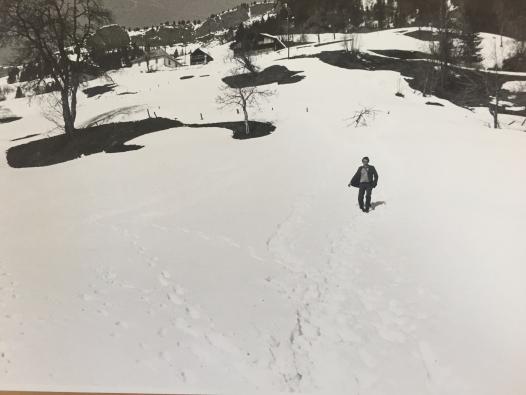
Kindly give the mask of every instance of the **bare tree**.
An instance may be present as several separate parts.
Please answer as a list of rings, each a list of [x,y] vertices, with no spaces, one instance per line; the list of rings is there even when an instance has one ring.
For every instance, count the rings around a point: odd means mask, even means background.
[[[504,47],[503,40],[503,36],[510,22],[514,20],[513,11],[504,1],[496,1],[493,6],[494,9],[495,21],[498,27],[498,32],[500,36],[500,47]]]
[[[348,37],[344,39],[342,44],[343,48],[345,51],[354,55],[358,55],[359,54],[361,50],[360,45],[360,37],[357,33],[353,33],[349,39]]]
[[[453,61],[454,56],[453,52],[455,48],[452,35],[453,21],[450,5],[448,0],[440,0],[439,22],[438,37],[438,43],[432,51],[440,65],[440,85],[442,89],[444,89],[447,81],[450,65]]]
[[[257,68],[250,72],[251,82],[247,83],[245,70],[247,70],[246,64],[234,56],[225,58],[225,62],[229,62],[233,67],[230,71],[229,75],[224,80],[229,80],[228,84],[226,83],[220,89],[220,94],[217,96],[216,101],[220,108],[226,108],[228,107],[243,111],[245,127],[245,133],[250,135],[250,130],[249,109],[254,107],[258,108],[263,100],[267,100],[276,93],[272,90],[258,86],[256,82]]]
[[[259,69],[255,63],[255,56],[254,52],[248,49],[241,46],[241,48],[234,52],[230,60],[230,61],[238,64],[241,68],[246,70],[251,73],[257,73]]]
[[[77,112],[77,92],[84,75],[95,70],[90,64],[86,49],[86,41],[95,32],[97,28],[111,20],[111,13],[103,7],[100,0],[0,0],[0,43],[16,42],[17,47],[21,48],[20,58],[27,62],[38,64],[40,69],[39,82],[47,78],[51,78],[60,91],[61,107],[65,133],[72,133],[75,129],[75,123]]]
[[[151,54],[151,49],[149,41],[146,37],[145,39],[144,58],[146,65],[147,69],[147,73],[148,73],[152,72],[151,67],[150,69]]]
[[[495,39],[494,48],[494,59],[495,63],[493,72],[489,71],[485,73],[485,78],[486,90],[490,99],[488,106],[490,112],[493,118],[493,127],[496,129],[500,128],[499,117],[500,95],[501,88],[503,82],[499,72],[499,61],[497,51],[497,43]]]
[[[216,100],[220,107],[221,108],[232,107],[237,108],[242,110],[244,115],[245,132],[248,136],[250,133],[249,109],[253,107],[259,107],[261,101],[270,97],[275,93],[268,89],[261,88],[257,86],[241,87],[233,87],[226,85],[221,88],[221,92]]]

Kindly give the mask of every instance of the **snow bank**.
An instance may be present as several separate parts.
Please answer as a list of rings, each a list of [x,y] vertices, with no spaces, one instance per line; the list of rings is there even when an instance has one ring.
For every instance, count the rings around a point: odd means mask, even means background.
[[[505,83],[504,83],[502,87],[502,89],[515,93],[524,92],[526,92],[526,81],[509,81]]]

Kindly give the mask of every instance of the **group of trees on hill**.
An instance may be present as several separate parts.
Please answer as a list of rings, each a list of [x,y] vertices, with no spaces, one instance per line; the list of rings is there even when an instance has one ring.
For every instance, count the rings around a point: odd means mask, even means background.
[[[480,41],[477,32],[487,32],[514,37],[522,44],[517,46],[516,55],[505,62],[504,69],[519,70],[526,66],[526,1],[522,0],[375,0],[364,8],[362,0],[278,0],[276,4],[276,15],[254,23],[247,27],[240,25],[235,36],[235,41],[248,49],[257,39],[258,33],[268,33],[284,35],[289,31],[296,34],[332,32],[352,32],[365,30],[412,26],[432,26],[437,28],[437,33],[429,40],[439,42],[432,49],[434,56],[440,58],[442,64],[457,63],[472,65],[481,61],[478,48]]]
[[[380,28],[393,27],[404,27],[411,23],[421,26],[432,24],[438,27],[441,10],[450,3],[461,12],[465,22],[469,24],[474,31],[481,31],[509,35],[523,40],[526,29],[526,1],[521,0],[376,0],[364,7],[362,0],[277,0],[277,11],[285,10],[285,14],[294,18],[295,25],[304,29],[310,29],[321,28],[327,30],[331,28],[340,31],[345,28],[357,28],[363,25],[374,25]]]

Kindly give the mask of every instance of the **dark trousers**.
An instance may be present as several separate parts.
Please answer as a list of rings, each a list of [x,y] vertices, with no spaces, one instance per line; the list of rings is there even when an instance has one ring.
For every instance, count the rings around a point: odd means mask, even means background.
[[[369,209],[371,205],[371,200],[372,190],[373,188],[371,183],[360,183],[359,189],[358,200],[359,205],[361,209]],[[365,197],[365,206],[364,203],[364,195]]]

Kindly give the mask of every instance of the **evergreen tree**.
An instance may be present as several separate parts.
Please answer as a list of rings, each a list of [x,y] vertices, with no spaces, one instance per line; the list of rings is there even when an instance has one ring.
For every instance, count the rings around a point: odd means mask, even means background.
[[[461,35],[461,42],[459,50],[459,60],[464,64],[471,66],[482,61],[482,57],[479,50],[481,39],[472,27],[472,23],[466,14],[464,3],[459,6],[460,17],[457,22]]]
[[[15,98],[21,98],[25,97],[25,96],[20,86],[18,86],[16,92]]]
[[[480,52],[479,47],[481,40],[477,33],[471,31],[467,31],[462,33],[462,40],[461,59],[465,64],[470,65],[474,64],[479,63],[483,60]]]
[[[376,2],[373,7],[373,14],[375,19],[378,23],[378,28],[383,29],[386,25],[386,7],[385,0],[376,0]]]
[[[364,12],[363,5],[361,0],[351,0],[351,2],[349,8],[349,17],[351,25],[355,28],[358,28],[364,21]]]
[[[396,1],[394,0],[387,0],[386,6],[386,15],[387,23],[386,27],[390,27],[394,25],[395,24],[397,9]]]
[[[8,84],[12,84],[15,83],[17,78],[19,74],[19,69],[16,67],[12,67],[8,69],[8,77],[7,82]]]

